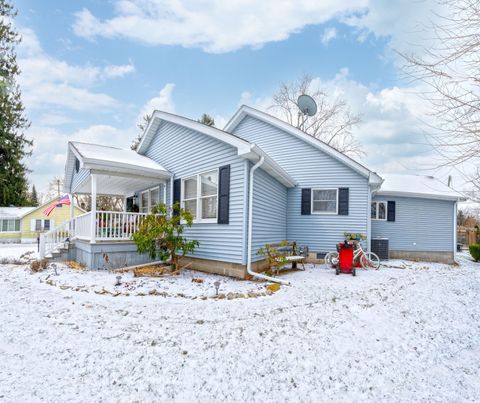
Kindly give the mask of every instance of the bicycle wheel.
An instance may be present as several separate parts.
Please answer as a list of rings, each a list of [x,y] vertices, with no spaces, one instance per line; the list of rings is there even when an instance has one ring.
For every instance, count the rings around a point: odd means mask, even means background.
[[[332,267],[338,264],[338,252],[330,252],[326,254],[324,260],[327,265]]]
[[[380,260],[378,256],[375,253],[371,252],[364,252],[360,258],[360,262],[363,268],[366,269],[373,269],[378,270],[380,266]]]

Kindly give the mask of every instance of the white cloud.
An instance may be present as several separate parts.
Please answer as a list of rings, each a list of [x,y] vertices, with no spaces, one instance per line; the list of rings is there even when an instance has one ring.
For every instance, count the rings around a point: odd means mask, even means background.
[[[333,98],[337,97],[345,99],[353,111],[361,116],[362,122],[355,130],[355,134],[363,145],[367,155],[364,162],[372,169],[384,172],[393,170],[392,158],[398,163],[394,165],[397,173],[405,157],[406,165],[415,170],[411,163],[412,157],[428,155],[432,157],[431,150],[425,144],[424,131],[427,129],[423,121],[428,119],[428,104],[417,95],[421,88],[415,87],[394,87],[375,90],[349,78],[348,69],[344,68],[330,80],[323,80],[315,77],[312,81],[310,91],[322,89]],[[268,110],[272,102],[272,97],[257,97],[248,90],[241,94],[241,102],[274,115],[275,110]]]
[[[66,131],[51,127],[38,125],[32,125],[28,132],[29,136],[34,139],[34,148],[32,156],[28,158],[27,163],[32,172],[29,179],[37,186],[38,191],[45,191],[49,181],[54,177],[63,175],[65,166],[68,141],[79,141],[107,145],[113,145],[124,148],[128,148],[136,132],[135,128],[120,129],[109,125],[94,125],[72,131]]]
[[[106,66],[103,70],[103,77],[108,78],[113,78],[122,77],[128,74],[135,72],[135,67],[132,63],[125,65],[112,65]]]
[[[331,40],[335,39],[337,35],[337,31],[335,27],[330,27],[325,29],[321,38],[321,41],[323,45],[327,46]]]
[[[364,12],[341,16],[341,20],[347,24],[357,29],[357,37],[359,41],[363,41],[367,39],[369,35],[388,38],[390,42],[390,47],[399,52],[404,52],[421,51],[420,45],[429,47],[433,42],[433,36],[431,30],[431,25],[440,18],[439,16],[445,13],[445,7],[439,0],[411,0],[399,1],[369,0],[368,5]],[[397,56],[389,55],[394,57],[395,60]]]
[[[175,87],[175,83],[167,83],[160,91],[156,97],[150,99],[143,107],[137,119],[137,123],[141,123],[145,115],[149,115],[155,110],[159,110],[172,113],[175,113],[175,105],[172,98],[172,94]]]
[[[18,79],[23,92],[23,99],[28,109],[45,109],[54,106],[79,111],[96,110],[100,108],[112,108],[118,106],[117,100],[106,94],[93,91],[89,88],[100,80],[118,77],[131,73],[135,70],[132,63],[125,65],[109,65],[102,67],[87,65],[82,66],[74,65],[50,56],[44,52],[33,30],[26,28],[20,29],[23,39],[18,50],[18,62],[22,72]]]
[[[76,13],[76,20],[73,27],[76,34],[86,38],[94,38],[98,36],[111,38],[122,37],[150,45],[180,45],[186,47],[197,47],[211,53],[221,53],[236,50],[245,46],[259,47],[268,42],[285,40],[292,34],[300,31],[308,25],[323,23],[340,14],[361,10],[367,5],[367,0],[353,0],[345,3],[334,0],[313,1],[309,0],[285,1],[269,0],[248,0],[242,1],[206,0],[199,2],[195,0],[120,0],[115,3],[114,17],[101,20],[86,8]]]

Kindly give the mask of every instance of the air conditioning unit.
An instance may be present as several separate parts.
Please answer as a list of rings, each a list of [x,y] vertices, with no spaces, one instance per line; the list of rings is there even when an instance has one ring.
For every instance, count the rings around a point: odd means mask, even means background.
[[[381,261],[382,260],[388,260],[389,256],[389,239],[387,238],[373,238],[371,241],[371,251],[376,254],[377,254]]]

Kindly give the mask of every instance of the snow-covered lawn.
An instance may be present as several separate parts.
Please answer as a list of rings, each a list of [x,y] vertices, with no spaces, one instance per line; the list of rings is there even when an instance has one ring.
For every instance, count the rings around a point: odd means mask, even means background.
[[[220,277],[187,272],[175,281],[169,278],[135,285],[134,290],[152,287],[166,291],[168,295],[127,296],[95,293],[102,287],[114,291],[115,275],[110,273],[86,273],[59,268],[57,277],[52,270],[32,275],[22,266],[0,265],[0,401],[13,402],[57,401],[62,402],[236,401],[342,401],[449,402],[478,401],[480,397],[480,267],[463,256],[459,267],[435,264],[390,262],[391,268],[359,273],[357,277],[347,275],[335,276],[334,271],[319,266],[285,276],[294,286],[283,287],[274,295],[251,298],[224,299],[198,298],[215,292],[212,283]],[[221,290],[243,293],[263,289],[265,284],[222,279]],[[203,283],[191,283],[192,277],[204,279]],[[125,276],[121,282],[133,281]]]
[[[4,243],[0,243],[0,261],[7,260],[15,260],[20,259],[20,257],[26,253],[31,253],[32,257],[37,257],[37,244]]]

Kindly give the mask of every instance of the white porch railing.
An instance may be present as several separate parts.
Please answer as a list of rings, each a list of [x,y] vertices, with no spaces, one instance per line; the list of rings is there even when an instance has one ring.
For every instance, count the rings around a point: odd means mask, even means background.
[[[91,228],[92,224],[91,217],[91,212],[83,214],[65,222],[54,229],[40,235],[40,258],[47,256],[58,250],[65,245],[67,240],[77,239],[88,240],[92,242],[101,241],[126,241],[131,240],[133,234],[138,231],[142,221],[146,217],[146,213],[115,212],[113,211],[99,211],[95,213],[95,222],[94,239],[92,239],[92,233]]]
[[[91,236],[91,230],[90,232],[91,222],[91,213],[89,212],[82,215],[75,217],[72,221],[72,226],[74,234],[73,233],[74,237],[80,239],[89,240]]]
[[[53,229],[45,233],[40,235],[40,259],[51,254],[62,247],[64,247],[66,243],[72,236],[72,232],[70,226],[70,221],[67,221]]]
[[[103,241],[108,240],[130,240],[133,234],[138,231],[141,223],[147,214],[145,213],[118,212],[110,211],[98,211],[96,214],[96,219],[95,240]]]

